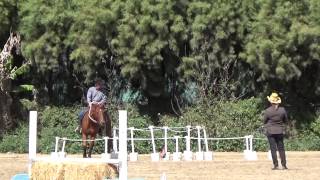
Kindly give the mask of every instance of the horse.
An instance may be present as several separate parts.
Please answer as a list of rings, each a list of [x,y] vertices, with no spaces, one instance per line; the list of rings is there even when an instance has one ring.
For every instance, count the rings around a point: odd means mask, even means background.
[[[81,129],[82,138],[83,154],[83,158],[91,158],[91,155],[94,144],[94,141],[99,130],[105,126],[106,131],[106,135],[111,138],[111,121],[110,117],[108,113],[105,113],[105,109],[104,105],[101,105],[96,103],[92,103],[89,105],[89,109],[85,114],[82,120],[81,124],[82,130]],[[111,140],[108,140],[108,149],[109,153],[111,148],[112,148],[112,144]],[[90,135],[90,139],[89,143],[87,143],[87,139],[89,138]],[[88,154],[87,152],[88,149]]]

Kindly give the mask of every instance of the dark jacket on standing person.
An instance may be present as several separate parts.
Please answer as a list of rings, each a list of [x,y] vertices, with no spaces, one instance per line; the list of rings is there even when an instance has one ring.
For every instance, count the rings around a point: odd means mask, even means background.
[[[285,132],[285,123],[287,123],[288,119],[287,114],[285,108],[281,107],[278,107],[277,109],[273,106],[271,106],[265,110],[264,115],[264,122],[267,132],[267,134],[284,134]]]

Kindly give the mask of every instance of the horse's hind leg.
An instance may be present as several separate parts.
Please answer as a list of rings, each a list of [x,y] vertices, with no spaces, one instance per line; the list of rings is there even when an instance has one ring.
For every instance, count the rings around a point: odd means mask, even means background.
[[[91,158],[91,156],[94,144],[95,136],[97,135],[94,135],[90,137],[90,141],[91,139],[90,143],[88,155],[88,158]]]
[[[86,135],[82,134],[82,140],[83,154],[83,158],[87,158],[87,151],[86,153],[87,149],[87,144],[86,137],[87,139]]]
[[[83,158],[87,158],[87,153],[86,150],[87,152],[87,147],[85,146],[83,146]]]

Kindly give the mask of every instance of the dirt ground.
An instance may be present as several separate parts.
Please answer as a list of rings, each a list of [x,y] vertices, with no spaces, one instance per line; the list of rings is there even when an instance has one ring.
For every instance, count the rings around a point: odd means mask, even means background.
[[[243,153],[225,152],[214,152],[214,161],[193,161],[189,162],[183,161],[177,162],[169,161],[151,162],[150,156],[146,155],[140,155],[137,162],[128,162],[128,172],[129,178],[142,178],[146,180],[159,180],[161,175],[165,175],[168,180],[200,180],[265,180],[314,180],[319,179],[320,173],[320,152],[287,152],[287,163],[289,170],[271,170],[272,162],[267,159],[267,152],[258,152],[258,161],[247,161],[243,159]],[[9,180],[14,175],[18,173],[23,173],[27,172],[27,154],[0,154],[0,180]]]

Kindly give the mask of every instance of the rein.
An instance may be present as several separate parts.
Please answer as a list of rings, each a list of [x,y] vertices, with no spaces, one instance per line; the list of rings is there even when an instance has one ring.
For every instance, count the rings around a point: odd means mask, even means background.
[[[92,106],[90,103],[89,115],[88,115],[90,120],[95,123],[98,124],[98,122],[94,119],[91,117],[91,112],[90,114],[91,110],[91,106]]]

